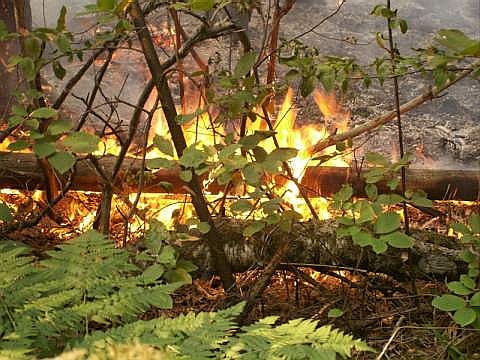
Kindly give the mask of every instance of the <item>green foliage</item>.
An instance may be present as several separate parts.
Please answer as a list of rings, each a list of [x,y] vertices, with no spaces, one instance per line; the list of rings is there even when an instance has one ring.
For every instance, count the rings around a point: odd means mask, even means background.
[[[462,258],[468,265],[468,273],[461,275],[458,281],[452,281],[447,284],[450,293],[439,296],[432,301],[432,305],[442,311],[454,312],[453,319],[457,324],[464,327],[470,325],[480,330],[480,288],[478,284],[480,284],[480,215],[474,214],[468,218],[468,224],[454,224],[453,228],[456,233],[461,235],[460,241],[465,245],[465,249],[462,254]]]
[[[365,174],[365,189],[368,199],[355,199],[353,189],[350,185],[345,185],[334,197],[333,208],[343,212],[343,216],[339,218],[340,225],[337,231],[338,236],[350,236],[354,243],[362,247],[369,246],[377,253],[384,253],[389,246],[400,249],[411,248],[413,244],[413,239],[401,231],[401,218],[398,213],[391,211],[391,206],[400,204],[407,201],[416,205],[431,206],[431,201],[426,198],[423,192],[408,192],[404,197],[394,192],[399,184],[398,173],[402,168],[407,167],[411,158],[409,154],[395,163],[390,163],[383,155],[376,153],[369,153],[364,157],[371,166]],[[381,184],[392,192],[379,194],[379,188]]]
[[[144,344],[150,346],[167,358],[186,359],[336,359],[337,354],[343,357],[350,357],[353,350],[360,351],[372,351],[366,344],[328,326],[318,327],[318,321],[297,319],[282,325],[274,326],[278,317],[269,317],[249,326],[238,328],[234,320],[241,312],[245,304],[241,303],[230,308],[213,313],[185,314],[173,319],[160,318],[148,321],[140,321],[104,332],[95,332],[75,345],[79,348],[87,348],[90,355],[101,353],[118,343],[130,343]]]
[[[173,319],[159,318],[148,321],[137,320],[139,316],[152,307],[168,308],[172,306],[171,293],[181,285],[192,280],[187,273],[195,269],[194,265],[177,258],[174,248],[164,243],[169,234],[161,224],[155,222],[145,239],[146,250],[133,257],[125,249],[119,249],[97,232],[91,231],[47,253],[47,258],[39,261],[29,255],[29,249],[14,243],[6,242],[0,243],[0,338],[0,358],[15,358],[49,357],[70,348],[79,349],[59,357],[72,356],[79,359],[110,359],[115,354],[126,359],[134,358],[134,353],[128,351],[120,356],[119,350],[132,343],[152,355],[148,358],[203,359],[213,358],[240,359],[306,359],[336,359],[336,354],[350,358],[352,350],[371,351],[366,344],[328,326],[319,328],[316,321],[298,319],[275,327],[276,317],[267,318],[252,325],[239,329],[235,322],[243,307],[243,303],[215,313],[186,314]],[[164,284],[163,279],[176,282]],[[142,263],[142,268],[134,263]]]
[[[131,255],[125,250],[115,248],[113,243],[93,230],[47,253],[48,258],[36,261],[28,255],[28,250],[15,244],[3,243],[0,247],[0,259],[4,265],[0,271],[0,357],[19,356],[23,354],[45,356],[60,352],[67,342],[82,337],[93,329],[129,323],[136,320],[138,316],[154,306],[160,308],[169,308],[173,305],[170,294],[181,285],[191,280],[188,276],[174,283],[164,284],[165,274],[151,267],[144,269],[132,263]],[[166,257],[157,261],[153,255],[145,251],[142,257],[152,263],[162,264]],[[169,270],[177,270],[169,256],[170,266]]]

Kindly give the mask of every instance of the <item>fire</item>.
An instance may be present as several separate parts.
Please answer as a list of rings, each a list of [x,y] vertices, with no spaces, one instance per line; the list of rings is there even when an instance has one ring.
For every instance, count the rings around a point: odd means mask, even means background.
[[[334,132],[341,132],[347,129],[350,114],[342,108],[334,93],[328,94],[316,89],[314,93],[314,99],[324,119],[324,123],[296,126],[297,112],[294,102],[294,93],[292,89],[288,89],[275,121],[274,129],[280,146],[298,149],[298,155],[289,161],[289,165],[295,178],[300,182],[307,166],[312,165],[318,165],[318,161],[312,159],[312,155],[308,149]],[[138,202],[138,209],[146,214],[146,218],[155,219],[161,221],[171,229],[188,219],[194,218],[194,211],[188,196],[148,194],[144,192]],[[226,133],[222,127],[214,128],[214,122],[208,111],[204,111],[182,125],[187,145],[212,146],[222,140],[220,134]],[[306,219],[310,217],[310,211],[302,198],[296,185],[292,181],[288,181],[276,191],[283,198],[287,205],[300,214]],[[152,127],[149,137],[149,144],[153,141],[155,135],[170,139],[167,123],[162,110],[157,108],[152,123]],[[320,219],[326,219],[331,217],[328,210],[329,200],[319,197],[310,199]],[[118,154],[118,145],[114,138],[108,138],[100,145],[98,154]],[[250,131],[265,130],[266,126],[260,111],[255,121],[249,124]],[[347,159],[335,158],[319,165],[328,166],[348,166]],[[130,228],[131,232],[142,228],[143,222],[139,217],[135,216],[130,220]],[[261,144],[268,153],[275,149],[275,144],[271,138]],[[153,148],[147,154],[147,158],[164,157],[170,157]],[[201,100],[192,95],[190,103],[196,103],[200,109],[204,106]],[[224,195],[208,195],[208,200],[213,203]],[[336,150],[332,147],[325,150],[324,154],[331,154]],[[129,194],[130,203],[134,202],[137,194]],[[85,218],[84,223],[90,223],[92,220]],[[177,110],[180,115],[182,110],[178,106]]]
[[[311,154],[308,149],[318,142],[326,138],[333,132],[341,132],[347,129],[350,116],[349,112],[342,109],[341,105],[337,101],[335,93],[328,94],[316,89],[314,93],[314,98],[317,105],[325,120],[325,124],[315,124],[300,126],[296,126],[297,111],[294,105],[293,98],[293,90],[289,88],[276,120],[275,129],[280,146],[285,147],[296,148],[298,152],[297,156],[289,161],[289,165],[295,178],[300,181],[304,174],[306,167],[310,165],[318,165],[318,161],[314,161]],[[284,185],[285,199],[293,208],[305,218],[310,218],[310,211],[303,200],[300,196],[298,187],[291,180]],[[319,197],[310,200],[316,211],[320,219],[327,219],[331,217],[328,207],[328,200]],[[337,157],[320,164],[322,166],[330,166],[349,167],[346,159]],[[324,154],[333,154],[335,151],[335,146],[324,150]],[[266,151],[271,151],[275,148],[272,141],[267,147]]]
[[[324,119],[322,124],[296,125],[297,109],[295,105],[293,89],[289,89],[276,117],[272,116],[277,139],[280,147],[293,148],[298,150],[297,156],[289,161],[293,176],[300,182],[307,166],[316,166],[320,162],[314,159],[308,149],[333,133],[346,131],[351,114],[342,108],[334,93],[328,94],[316,89],[313,97]],[[190,195],[154,194],[144,193],[140,196],[136,211],[129,215],[129,210],[136,201],[137,194],[133,193],[127,196],[114,196],[112,207],[117,213],[115,223],[123,223],[128,217],[128,232],[132,234],[148,227],[145,223],[149,218],[159,220],[172,229],[194,217],[194,210],[190,200]],[[212,146],[222,141],[225,129],[215,124],[214,118],[209,111],[203,111],[182,125],[188,145]],[[282,197],[287,205],[307,219],[311,216],[310,211],[293,181],[288,181],[277,188],[277,194]],[[77,204],[70,207],[67,217],[70,223],[77,223],[77,228],[81,231],[91,228],[96,216],[96,211],[78,208]],[[155,135],[171,139],[162,109],[156,109],[152,123],[152,129],[149,135],[149,143],[151,144]],[[103,139],[94,155],[101,156],[108,154],[119,155],[120,148],[114,136]],[[330,218],[327,199],[318,197],[310,199],[320,219]],[[249,131],[263,130],[267,128],[260,110],[257,119],[248,125]],[[335,158],[319,165],[334,166],[348,166],[347,159]],[[275,145],[271,138],[261,143],[268,153],[275,149]],[[147,154],[147,158],[163,157],[168,156],[153,148]],[[207,200],[213,205],[224,196],[218,193],[217,195],[207,195]],[[197,92],[197,99],[192,102],[197,104],[199,108],[209,110],[202,102]],[[331,154],[336,150],[332,147],[325,150],[324,154]],[[35,193],[33,198],[36,202],[41,200],[40,193]],[[128,155],[138,158],[141,154],[137,152]],[[0,146],[7,148],[9,142],[5,141]],[[75,221],[81,216],[80,222]]]

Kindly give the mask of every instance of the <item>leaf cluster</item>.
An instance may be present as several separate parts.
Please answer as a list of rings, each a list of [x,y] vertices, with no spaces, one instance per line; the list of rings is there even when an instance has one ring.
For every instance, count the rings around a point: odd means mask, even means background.
[[[453,230],[460,236],[460,241],[464,244],[466,248],[462,253],[462,260],[468,264],[468,270],[467,274],[462,274],[458,281],[453,281],[446,283],[450,293],[436,297],[432,302],[433,306],[443,311],[453,312],[453,320],[459,325],[464,327],[470,325],[477,329],[480,329],[480,215],[476,214],[472,214],[468,220],[468,224],[454,223]]]
[[[428,207],[432,205],[423,192],[407,192],[404,197],[396,192],[400,181],[397,173],[403,168],[407,167],[412,157],[408,154],[397,162],[392,163],[379,153],[368,153],[365,158],[370,167],[365,174],[365,192],[368,199],[354,199],[354,190],[351,185],[345,185],[334,197],[333,209],[342,211],[343,215],[338,218],[340,225],[337,231],[337,235],[351,237],[354,243],[362,247],[371,246],[374,252],[381,253],[386,252],[389,246],[402,249],[413,247],[413,239],[401,231],[401,216],[396,212],[392,210],[392,206],[406,202],[410,202],[416,205]],[[381,183],[388,191],[380,194],[379,188]]]

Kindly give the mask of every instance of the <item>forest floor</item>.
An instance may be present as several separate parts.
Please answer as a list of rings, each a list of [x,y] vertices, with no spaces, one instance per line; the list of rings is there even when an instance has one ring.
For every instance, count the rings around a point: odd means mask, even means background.
[[[431,304],[434,297],[446,291],[446,279],[423,279],[399,281],[380,273],[365,273],[354,271],[319,271],[299,267],[297,273],[285,270],[278,270],[257,304],[244,320],[247,324],[266,316],[276,315],[281,323],[295,318],[306,318],[318,320],[321,325],[330,324],[367,342],[378,352],[357,355],[356,359],[374,359],[387,346],[385,359],[480,359],[480,335],[478,331],[458,327],[446,313],[435,310]],[[72,192],[58,205],[57,212],[59,216],[69,220],[60,225],[46,217],[37,226],[8,234],[10,239],[29,244],[38,255],[77,235],[86,210],[94,211],[100,195],[91,194],[84,196]],[[174,307],[170,310],[153,310],[144,316],[150,318],[162,315],[170,317],[189,312],[214,311],[230,303],[217,277],[206,279],[195,279],[191,285],[184,286],[174,294]],[[417,210],[410,211],[412,227],[431,230],[436,233],[444,234],[448,233],[448,224],[466,219],[471,212],[478,212],[480,205],[476,202],[450,202],[435,202],[435,208],[446,216],[433,218]],[[259,268],[235,275],[242,294],[246,294],[249,289],[262,274]],[[36,207],[35,200],[29,207],[25,198],[30,196],[21,193],[14,195],[1,194],[4,200],[24,205],[26,211]],[[122,238],[123,219],[120,215],[112,219],[112,237],[117,240]],[[340,308],[344,314],[336,318],[328,317],[329,311],[334,308]],[[308,276],[299,276],[300,272]]]

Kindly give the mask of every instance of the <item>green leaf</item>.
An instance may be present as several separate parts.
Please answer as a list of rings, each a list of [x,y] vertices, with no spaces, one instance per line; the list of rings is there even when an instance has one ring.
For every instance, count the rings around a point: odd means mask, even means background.
[[[372,221],[375,217],[375,213],[373,209],[371,204],[368,201],[364,200],[360,200],[356,203],[356,207],[357,207],[360,214],[359,218],[357,219],[357,223],[361,224],[363,223]]]
[[[414,242],[412,238],[404,233],[397,231],[396,232],[386,235],[382,235],[381,238],[385,241],[391,246],[395,248],[405,249],[413,247]]]
[[[365,189],[366,194],[370,200],[374,200],[377,198],[378,194],[378,189],[376,185],[374,184],[366,184]]]
[[[336,318],[341,317],[344,313],[345,312],[341,309],[337,308],[333,308],[331,309],[330,309],[327,316],[329,317],[327,318]]]
[[[58,171],[62,174],[73,168],[74,164],[75,166],[76,159],[73,155],[67,152],[58,152],[48,158],[49,163]]]
[[[182,170],[179,175],[180,179],[185,182],[187,182],[187,183],[191,181],[193,177],[192,171],[189,169],[185,169],[187,170]]]
[[[116,4],[116,0],[97,0],[97,8],[100,10],[105,11],[112,10],[115,8]]]
[[[455,232],[460,233],[464,235],[472,233],[471,232],[471,230],[465,225],[461,223],[454,223],[452,226],[452,228]]]
[[[152,169],[169,169],[173,168],[177,165],[177,161],[164,158],[156,158],[152,159],[146,159],[146,164],[147,168]]]
[[[2,202],[0,202],[0,221],[9,222],[13,220],[13,218],[10,207],[9,207],[5,204]]]
[[[66,16],[67,10],[65,6],[62,6],[59,16],[57,20],[57,24],[56,28],[57,32],[61,32],[65,30],[66,30]]]
[[[405,19],[400,19],[399,22],[400,29],[403,34],[405,34],[408,30],[408,24]]]
[[[373,184],[378,182],[384,179],[385,176],[388,172],[388,168],[378,167],[377,168],[373,168],[365,173],[364,177],[367,184]]]
[[[336,201],[340,201],[344,202],[350,200],[353,194],[353,190],[352,186],[347,184],[347,185],[344,184],[340,190],[335,194],[334,195],[334,200]]]
[[[203,234],[207,234],[211,229],[211,225],[209,223],[205,222],[200,222],[198,225],[198,230]]]
[[[47,157],[55,153],[56,151],[55,145],[51,142],[41,141],[42,142],[38,142],[33,145],[33,150],[37,157],[40,159]]]
[[[371,164],[378,166],[385,167],[389,166],[390,163],[389,162],[382,154],[375,152],[368,152],[365,156],[366,161]]]
[[[257,54],[253,52],[248,52],[240,58],[234,70],[233,75],[236,79],[239,79],[247,75],[255,64],[255,63],[257,59]]]
[[[215,5],[215,1],[213,0],[191,0],[188,4],[192,11],[207,11],[211,10],[214,6]]]
[[[467,49],[477,46],[477,41],[474,40],[465,35],[462,31],[455,29],[443,29],[438,31],[438,35],[435,39],[439,43],[455,52],[459,53]]]
[[[480,291],[477,291],[470,299],[470,306],[480,307]]]
[[[300,86],[301,94],[304,98],[308,96],[312,93],[315,88],[316,84],[316,77],[314,76],[311,76],[307,77],[303,77]]]
[[[191,284],[192,282],[192,278],[188,272],[185,269],[181,268],[178,268],[167,271],[164,276],[166,280],[170,283],[180,282],[182,283]]]
[[[162,250],[158,258],[158,262],[167,265],[171,266],[175,266],[176,264],[176,254],[175,250],[172,246],[168,245],[167,244]]]
[[[401,218],[397,213],[391,212],[387,212],[379,215],[375,223],[374,228],[376,234],[385,234],[390,233],[400,228]]]
[[[475,289],[476,285],[475,280],[467,275],[463,274],[460,277],[460,282],[468,288],[471,289]]]
[[[66,69],[62,66],[60,62],[56,60],[55,59],[52,63],[52,68],[54,73],[57,78],[61,80],[65,77],[66,73]]]
[[[58,119],[60,120],[55,120],[50,123],[47,129],[48,133],[52,135],[59,135],[67,132],[73,128],[73,124],[70,120],[62,119]]]
[[[468,250],[464,250],[463,252],[462,250],[461,256],[462,260],[468,263],[472,263],[476,261],[476,256],[472,252]]]
[[[241,147],[241,145],[239,144],[231,144],[229,145],[228,145],[224,148],[218,153],[218,156],[221,161],[225,161],[230,159],[229,158],[237,152]]]
[[[147,283],[152,283],[159,279],[163,274],[164,274],[165,270],[164,266],[160,264],[154,264],[146,268],[142,274],[143,280]]]
[[[13,151],[20,151],[25,149],[29,147],[29,143],[27,141],[23,140],[17,140],[17,141],[8,145],[7,149]]]
[[[87,133],[83,131],[75,132],[66,137],[63,141],[63,145],[69,149],[73,152],[78,153],[91,153],[97,150],[100,140],[98,136]]]
[[[198,270],[198,266],[197,266],[193,263],[190,261],[182,259],[179,259],[176,264],[177,268],[181,268],[188,272],[198,271],[196,270]]]
[[[373,237],[374,236],[369,233],[364,231],[361,231],[351,236],[354,243],[362,247],[364,247],[370,245],[373,247],[377,239]]]
[[[375,240],[372,245],[372,249],[376,254],[380,254],[385,252],[386,250],[387,252],[388,246],[387,244],[383,239],[379,238],[380,239],[375,238]]]
[[[248,185],[252,185],[253,186],[258,185],[262,177],[263,172],[262,168],[259,164],[255,163],[249,163],[249,164],[245,166],[242,170],[243,174]]]
[[[404,201],[405,199],[401,196],[397,194],[382,194],[380,195],[379,195],[376,201],[378,204],[385,205],[395,205],[400,203]]]
[[[8,122],[9,128],[12,128],[20,124],[24,121],[24,117],[16,115],[12,115],[14,116],[9,117]]]
[[[58,48],[62,53],[67,54],[71,53],[72,49],[71,50],[71,45],[70,41],[67,37],[63,35],[60,35],[56,37],[55,42]]]
[[[37,74],[37,70],[34,61],[30,58],[23,58],[19,64],[27,80],[31,81],[34,80]]]
[[[230,210],[235,213],[246,213],[251,211],[253,205],[251,201],[247,199],[239,199],[230,206]]]
[[[38,59],[41,55],[41,43],[39,39],[33,36],[29,36],[25,38],[24,43],[24,48],[27,56],[28,56],[34,59]]]
[[[411,202],[415,205],[425,207],[431,207],[434,205],[433,204],[431,200],[427,198],[426,194],[423,192],[414,192],[411,198]]]
[[[396,177],[394,177],[386,182],[386,184],[390,190],[394,191],[398,186],[400,182],[400,178]]]
[[[12,107],[12,110],[13,114],[23,117],[25,117],[28,113],[26,109],[23,106],[16,104]]]
[[[256,233],[264,229],[266,225],[265,222],[261,221],[254,221],[248,225],[244,230],[243,232],[243,236],[248,237],[250,237]]]
[[[476,320],[477,316],[477,314],[475,310],[469,307],[465,307],[460,309],[456,311],[453,317],[453,320],[458,324],[464,327],[472,323]]]
[[[207,160],[208,156],[206,152],[198,149],[194,146],[196,145],[194,144],[186,148],[183,153],[179,161],[182,166],[189,168],[189,167],[196,168],[198,167]]]
[[[43,119],[50,118],[56,115],[57,114],[57,110],[47,107],[42,107],[33,111],[30,115],[30,117]]]
[[[471,229],[474,234],[480,233],[480,215],[478,214],[473,214],[469,217],[468,222]]]
[[[463,298],[459,297],[455,295],[448,294],[444,294],[443,296],[437,297],[432,301],[432,305],[436,308],[437,308],[443,311],[455,311],[465,307],[466,303]]]
[[[447,286],[449,290],[457,295],[462,295],[460,296],[468,295],[472,293],[472,290],[468,288],[460,282],[458,281],[448,282]]]
[[[290,159],[295,157],[298,153],[298,150],[294,148],[277,148],[270,153],[265,161],[269,161],[276,162],[276,161],[281,162],[286,161]]]
[[[158,135],[155,135],[154,139],[153,140],[153,145],[159,149],[159,151],[163,153],[172,157],[174,156],[174,149],[172,144],[171,141],[165,138]]]
[[[25,125],[29,127],[29,128],[34,130],[38,130],[40,124],[38,119],[36,118],[30,118],[25,121]]]

